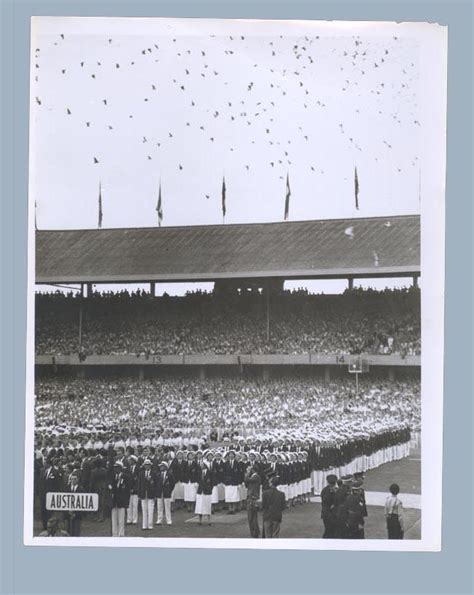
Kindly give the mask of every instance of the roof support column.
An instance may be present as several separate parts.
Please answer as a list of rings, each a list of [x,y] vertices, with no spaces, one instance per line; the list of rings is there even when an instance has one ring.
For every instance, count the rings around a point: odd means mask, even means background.
[[[417,288],[418,286],[418,277],[417,275],[413,275],[413,287]]]
[[[152,297],[155,297],[155,290],[156,286],[154,281],[151,281],[150,284],[150,293]]]
[[[354,280],[353,277],[349,277],[348,280],[348,288],[351,292],[353,289],[353,284]]]
[[[266,288],[266,338],[268,344],[270,341],[270,285],[267,281]]]
[[[79,297],[80,302],[79,309],[79,327],[78,332],[79,332],[78,336],[79,352],[81,352],[82,344],[82,335],[83,313],[83,306],[84,290],[84,286],[81,282],[80,299]]]

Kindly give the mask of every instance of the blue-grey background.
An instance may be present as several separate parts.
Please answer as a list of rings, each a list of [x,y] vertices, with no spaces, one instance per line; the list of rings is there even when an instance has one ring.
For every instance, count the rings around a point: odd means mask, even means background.
[[[472,255],[472,3],[467,0],[368,0],[364,1],[256,0],[201,0],[197,1],[123,0],[26,1],[0,0],[2,57],[2,157],[1,234],[2,278],[0,298],[2,316],[0,364],[1,385],[1,429],[0,507],[2,518],[0,533],[2,545],[0,575],[2,593],[420,593],[472,593],[472,519]],[[443,550],[440,554],[297,551],[241,551],[68,548],[27,548],[22,545],[27,257],[28,117],[29,80],[29,17],[33,15],[143,16],[431,21],[449,25],[448,167],[447,204],[445,394],[444,428]]]

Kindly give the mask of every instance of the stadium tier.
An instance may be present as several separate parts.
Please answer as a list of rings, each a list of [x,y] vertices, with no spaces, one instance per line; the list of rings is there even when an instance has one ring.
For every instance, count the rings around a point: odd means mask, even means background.
[[[267,297],[257,291],[222,295],[198,292],[181,297],[155,297],[143,292],[94,294],[88,298],[60,293],[36,294],[36,355],[67,356],[81,354],[81,362],[93,356],[240,355],[276,354],[287,355],[318,354],[322,356],[364,353],[379,356],[395,355],[401,360],[420,355],[420,293],[416,287],[400,290],[351,290],[342,295],[311,295],[304,291],[281,291],[271,296],[271,322],[267,316]],[[329,361],[322,358],[321,363],[342,363]]]

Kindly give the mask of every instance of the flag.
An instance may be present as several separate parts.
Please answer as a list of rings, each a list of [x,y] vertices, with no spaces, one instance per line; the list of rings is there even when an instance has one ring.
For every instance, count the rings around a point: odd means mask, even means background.
[[[99,189],[98,208],[98,227],[102,229],[102,222],[103,218],[102,205],[101,185],[101,183],[99,183],[99,184]]]
[[[357,167],[355,167],[354,180],[355,201],[355,206],[358,211],[359,209],[358,197],[359,193],[359,184],[357,171]]]
[[[225,220],[226,210],[226,192],[225,177],[223,177],[222,188],[222,208],[223,220]]]
[[[161,182],[160,180],[159,191],[158,201],[157,204],[156,209],[158,217],[158,226],[161,227],[161,225],[163,218],[162,202],[161,189]]]
[[[289,203],[291,194],[289,182],[289,174],[287,174],[286,187],[286,194],[285,203],[284,218],[285,222],[288,218],[289,214]]]

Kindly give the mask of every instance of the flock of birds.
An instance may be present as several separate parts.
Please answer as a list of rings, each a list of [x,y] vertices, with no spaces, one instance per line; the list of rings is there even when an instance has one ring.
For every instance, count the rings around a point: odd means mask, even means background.
[[[59,112],[87,132],[96,130],[102,140],[106,134],[113,135],[127,126],[135,140],[135,146],[145,160],[159,168],[172,143],[187,146],[186,130],[190,130],[221,151],[236,156],[243,171],[249,171],[255,166],[248,157],[252,145],[263,155],[268,155],[267,165],[283,180],[301,154],[318,156],[314,144],[321,144],[317,122],[325,121],[329,103],[350,95],[349,110],[343,109],[333,129],[352,153],[355,166],[359,154],[367,150],[351,123],[363,114],[390,120],[394,127],[420,127],[416,99],[416,67],[414,62],[400,60],[394,65],[391,56],[397,56],[398,37],[376,43],[354,36],[348,37],[344,46],[324,43],[320,36],[260,38],[257,52],[254,38],[243,35],[211,36],[199,48],[196,40],[190,44],[186,38],[162,38],[132,49],[124,62],[123,39],[103,38],[101,55],[95,52],[60,65],[54,75],[58,83],[68,85],[68,77],[82,75],[85,96],[77,103],[77,97],[71,97],[71,104],[56,105],[54,89],[41,85],[42,68],[51,68],[50,62],[42,63],[45,51],[57,50],[54,63],[59,64],[70,39],[61,32],[56,39],[48,40],[49,47],[35,47],[33,75],[39,93],[34,97],[38,108]],[[180,117],[168,120],[175,123],[164,131],[161,99],[173,97]],[[90,162],[99,168],[108,161],[107,149],[97,150],[104,143],[91,142]],[[392,151],[396,141],[387,137],[379,139],[379,148],[372,158],[378,161],[383,150]],[[306,172],[324,176],[324,167],[319,160],[309,158]],[[117,82],[111,83],[112,77],[125,74],[121,81],[121,97],[107,94],[107,87],[115,93]],[[233,73],[241,69],[244,62],[248,75],[244,83],[233,80]],[[163,63],[167,64],[168,81],[157,77],[157,67]],[[156,106],[144,125],[142,113],[150,106]],[[173,163],[177,172],[186,172],[186,161]],[[139,84],[131,83],[134,69],[140,71]],[[153,120],[160,120],[161,130],[156,134]],[[417,168],[418,157],[413,155],[409,164]],[[88,101],[96,107],[89,112],[84,108]],[[401,164],[396,162],[394,169],[400,174],[403,170]],[[97,85],[96,91],[87,86],[87,79]],[[288,120],[294,116],[294,125],[289,133]],[[132,90],[140,100],[131,102]],[[394,67],[399,71],[396,79],[391,75]]]

